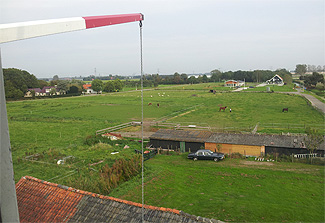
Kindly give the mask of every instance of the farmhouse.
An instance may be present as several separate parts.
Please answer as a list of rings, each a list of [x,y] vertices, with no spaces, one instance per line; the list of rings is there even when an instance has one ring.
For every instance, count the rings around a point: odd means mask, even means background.
[[[179,150],[185,152],[189,151],[194,152],[203,147],[214,152],[220,152],[229,154],[232,153],[238,153],[249,156],[258,156],[276,153],[280,155],[303,154],[309,153],[306,147],[305,136],[301,135],[270,135],[248,134],[220,133],[215,133],[204,131],[197,131],[171,130],[161,129],[150,137],[150,144],[156,148],[167,148],[171,149],[182,148]],[[315,152],[320,155],[324,156],[325,145],[324,141]],[[185,145],[185,150],[181,147]]]
[[[24,176],[20,180],[16,185],[17,200],[20,222],[129,222],[142,222],[142,204],[92,193],[53,183],[48,182],[29,176]],[[188,222],[192,223],[199,222],[220,222],[214,219],[208,219],[191,215],[175,209],[173,209],[144,205],[144,222]]]
[[[275,75],[274,77],[269,80],[266,81],[267,84],[272,84],[283,85],[284,84],[283,80],[279,75]]]
[[[245,82],[244,81],[228,80],[229,81],[225,81],[225,87],[237,87],[244,86]]]
[[[203,147],[206,141],[212,134],[211,132],[207,131],[201,131],[181,130],[161,129],[159,130],[149,137],[150,139],[150,143],[149,141],[150,146],[152,146],[156,148],[171,149],[178,149],[182,152],[195,152]]]
[[[49,96],[51,93],[51,89],[55,89],[55,95],[59,95],[61,94],[59,90],[56,86],[46,86],[44,87],[42,88],[44,89],[36,88],[32,88],[28,89],[24,96],[25,97],[32,97],[33,95],[32,91],[33,92],[35,93],[35,96]]]
[[[84,89],[86,94],[92,94],[103,93],[100,91],[101,92],[94,91],[91,87],[93,86],[90,84],[85,84],[83,85],[83,89]]]

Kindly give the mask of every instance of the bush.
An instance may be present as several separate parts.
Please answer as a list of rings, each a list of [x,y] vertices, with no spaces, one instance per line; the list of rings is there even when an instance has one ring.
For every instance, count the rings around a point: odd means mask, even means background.
[[[111,140],[110,139],[106,137],[102,137],[101,135],[88,135],[84,140],[84,144],[90,146],[101,142],[102,143],[106,143],[111,144]]]
[[[140,155],[135,155],[130,160],[120,159],[115,162],[112,167],[110,167],[106,164],[100,171],[100,180],[99,184],[102,192],[108,193],[113,189],[123,182],[126,181],[139,174],[141,170],[142,164]]]
[[[318,82],[316,85],[316,89],[320,90],[324,90],[324,88],[325,90],[324,83]]]
[[[230,158],[241,159],[243,158],[243,155],[237,152],[236,153],[232,153],[230,154]]]

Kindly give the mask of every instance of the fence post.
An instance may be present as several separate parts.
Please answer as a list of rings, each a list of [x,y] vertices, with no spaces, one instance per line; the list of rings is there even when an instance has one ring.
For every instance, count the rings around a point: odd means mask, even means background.
[[[292,154],[292,163],[293,161],[293,152]]]

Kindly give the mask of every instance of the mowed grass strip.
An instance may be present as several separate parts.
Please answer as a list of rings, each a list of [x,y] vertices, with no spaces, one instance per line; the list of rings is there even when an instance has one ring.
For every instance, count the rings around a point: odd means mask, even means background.
[[[324,222],[324,181],[323,177],[324,171],[323,167],[298,164],[267,163],[256,165],[247,165],[240,160],[232,160],[228,159],[217,163],[208,161],[201,161],[195,162],[186,158],[186,154],[179,156],[173,156],[159,155],[145,163],[145,204],[173,208],[195,215],[227,221],[236,222]],[[141,179],[137,178],[120,186],[109,195],[141,203]],[[306,169],[306,173],[299,170]]]

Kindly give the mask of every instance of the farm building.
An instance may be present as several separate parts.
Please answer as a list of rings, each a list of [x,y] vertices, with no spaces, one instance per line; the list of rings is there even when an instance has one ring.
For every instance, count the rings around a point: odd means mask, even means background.
[[[274,153],[278,153],[279,155],[304,154],[308,154],[309,152],[306,147],[305,136],[301,135],[270,135],[248,134],[220,133],[214,133],[207,131],[199,131],[191,130],[193,131],[181,130],[171,130],[161,129],[151,136],[149,144],[156,148],[163,148],[176,149],[180,148],[180,151],[185,152],[189,151],[194,152],[202,148],[208,149],[214,152],[231,153],[238,153],[249,156],[257,156],[266,155]],[[323,157],[324,155],[325,146],[323,142],[315,152]]]
[[[37,88],[32,88],[28,89],[24,96],[25,97],[33,97],[33,93],[31,92],[34,92],[35,96],[49,96],[51,93],[51,89],[55,89],[55,95],[65,94],[66,93],[59,90],[61,89],[59,89],[55,86],[47,86],[43,87],[43,89]]]
[[[225,87],[237,87],[244,86],[245,82],[243,81],[229,80],[227,81],[225,81]]]
[[[159,129],[161,130],[159,130],[149,137],[150,139],[149,145],[156,148],[171,149],[180,149],[181,152],[195,152],[203,147],[204,147],[206,141],[212,134],[211,132],[207,131],[202,131],[182,130]]]
[[[103,91],[96,92],[98,91],[94,91],[92,88],[92,85],[90,84],[84,84],[83,87],[84,91],[85,89],[85,94],[97,94],[97,93],[101,94],[102,92]]]
[[[207,140],[205,144],[205,148],[214,151],[219,151],[225,153],[239,153],[245,155],[252,156],[269,155],[267,154],[278,153],[279,155],[304,154],[310,153],[306,148],[305,136],[279,135],[270,135],[248,134],[235,134],[219,133],[215,133]],[[316,152],[320,155],[324,156],[324,143],[322,143]]]
[[[16,185],[17,199],[20,222],[142,222],[142,204],[92,193],[53,183],[48,182],[29,176],[24,176]],[[144,222],[220,222],[214,219],[210,219],[194,216],[175,209],[173,209],[144,205]]]
[[[275,75],[274,77],[269,80],[266,81],[267,84],[274,84],[283,85],[284,84],[283,80],[279,75]]]

